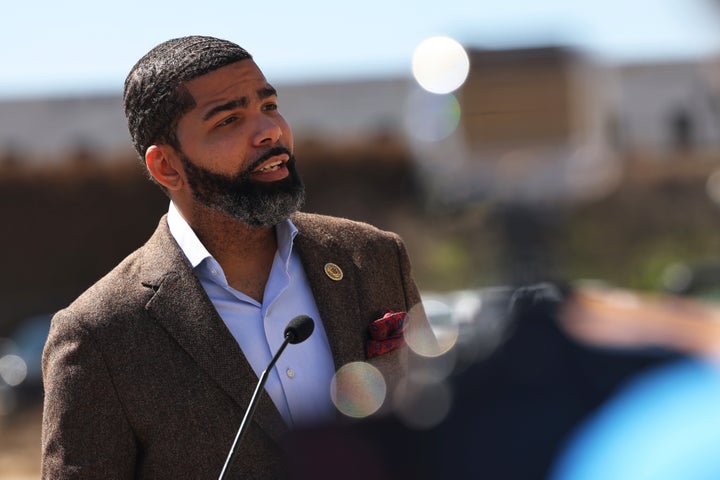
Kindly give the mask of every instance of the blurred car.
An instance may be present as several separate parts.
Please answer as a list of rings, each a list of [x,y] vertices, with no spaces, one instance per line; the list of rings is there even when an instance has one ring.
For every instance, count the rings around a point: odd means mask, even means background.
[[[698,298],[711,301],[720,301],[720,261],[712,260],[693,263],[679,263],[669,266],[663,273],[663,285],[666,291],[670,293]]]
[[[430,324],[440,344],[442,353],[453,351],[459,363],[469,363],[479,359],[492,352],[503,340],[508,324],[508,302],[513,290],[508,287],[486,287],[475,289],[464,289],[447,292],[421,292],[422,302]]]

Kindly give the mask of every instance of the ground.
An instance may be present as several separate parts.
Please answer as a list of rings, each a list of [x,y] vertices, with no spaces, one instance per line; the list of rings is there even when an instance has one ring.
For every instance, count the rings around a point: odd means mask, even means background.
[[[40,475],[40,445],[41,417],[42,413],[41,406],[35,406],[10,417],[0,417],[0,480],[37,480]]]

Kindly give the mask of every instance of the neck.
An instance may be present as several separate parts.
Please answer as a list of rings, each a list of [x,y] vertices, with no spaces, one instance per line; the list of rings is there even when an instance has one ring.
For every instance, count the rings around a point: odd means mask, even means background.
[[[251,226],[226,215],[200,206],[186,219],[189,224],[205,247],[220,264],[230,285],[237,290],[242,292],[262,303],[265,286],[269,277],[277,247],[277,241],[274,227],[265,227]]]

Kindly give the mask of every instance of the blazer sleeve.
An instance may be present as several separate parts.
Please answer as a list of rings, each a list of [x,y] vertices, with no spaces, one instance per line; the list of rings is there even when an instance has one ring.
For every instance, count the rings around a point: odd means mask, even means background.
[[[412,337],[412,341],[419,350],[423,350],[425,354],[431,353],[433,355],[437,353],[439,347],[422,303],[422,299],[412,273],[411,261],[409,255],[402,239],[397,235],[395,239],[397,247],[400,267],[400,274],[405,296],[405,302],[410,313],[410,330],[406,333],[406,337]]]
[[[397,246],[402,284],[405,294],[405,301],[409,309],[416,307],[421,304],[421,298],[412,274],[411,262],[406,248],[403,241],[399,236],[395,236],[395,241]]]
[[[62,311],[53,318],[42,361],[45,396],[42,426],[42,479],[60,479],[134,478],[136,448],[133,434],[102,355],[90,332],[83,328],[77,318],[66,311]]]

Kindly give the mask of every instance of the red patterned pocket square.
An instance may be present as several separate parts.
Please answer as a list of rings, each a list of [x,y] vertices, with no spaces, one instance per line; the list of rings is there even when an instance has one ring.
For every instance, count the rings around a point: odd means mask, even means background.
[[[391,351],[401,347],[406,343],[403,334],[408,322],[408,317],[407,312],[394,312],[390,310],[381,318],[372,322],[369,326],[370,339],[366,343],[366,356],[368,359]]]

